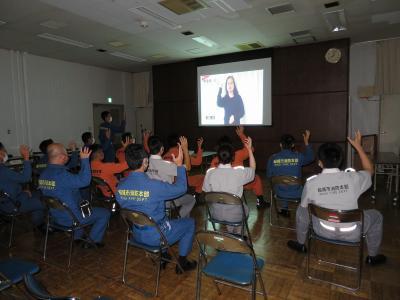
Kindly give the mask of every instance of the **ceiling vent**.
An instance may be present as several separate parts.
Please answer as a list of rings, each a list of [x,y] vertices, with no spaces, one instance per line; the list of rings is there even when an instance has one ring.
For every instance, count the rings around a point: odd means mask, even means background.
[[[165,26],[171,29],[178,29],[182,27],[182,26],[176,23],[168,18],[163,16],[157,12],[154,11],[146,7],[140,6],[142,7],[137,7],[129,9],[129,11],[134,12],[132,13],[138,14],[144,17],[149,18],[153,20],[163,26]]]
[[[202,1],[194,0],[164,0],[159,2],[159,4],[176,14],[180,15],[196,11],[202,9],[207,8],[207,7]]]
[[[343,31],[347,29],[346,24],[346,20],[343,8],[342,10],[341,10],[326,12],[323,15],[327,24],[329,28],[332,32],[336,32]]]
[[[185,31],[181,32],[181,33],[186,36],[187,36],[195,34],[191,31]]]
[[[311,35],[311,34],[310,30],[305,30],[301,31],[298,31],[290,33],[290,34],[293,38],[301,36],[304,36]]]
[[[242,51],[254,50],[257,49],[264,48],[265,46],[259,42],[250,42],[252,43],[247,43],[239,44],[235,45],[235,47]]]
[[[290,33],[290,35],[295,43],[297,44],[304,43],[311,43],[316,41],[316,38],[312,35],[310,30],[301,30],[303,31],[298,31]]]
[[[337,1],[332,1],[334,2],[325,3],[324,6],[326,8],[330,8],[334,7],[339,6],[339,2]]]
[[[42,33],[37,35],[38,37],[49,40],[66,44],[82,48],[89,48],[93,47],[93,45],[86,43],[70,39],[66,37],[52,34],[48,33]]]
[[[281,13],[295,12],[295,10],[292,4],[291,3],[288,3],[284,4],[276,6],[266,8],[267,11],[272,15],[283,14]]]

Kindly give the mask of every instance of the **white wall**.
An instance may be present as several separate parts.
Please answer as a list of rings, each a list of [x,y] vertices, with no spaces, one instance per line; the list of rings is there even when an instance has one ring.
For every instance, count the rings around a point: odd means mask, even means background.
[[[131,73],[117,71],[47,58],[19,52],[0,49],[0,115],[1,119],[0,134],[0,139],[11,152],[15,152],[19,144],[24,143],[29,145],[37,151],[39,142],[47,137],[66,144],[71,140],[75,140],[80,143],[80,134],[85,131],[93,131],[93,120],[92,103],[107,103],[107,98],[112,96],[113,104],[124,104],[127,117],[127,131],[137,132],[135,116],[137,114],[133,97],[133,82]],[[152,123],[152,119],[148,122]]]

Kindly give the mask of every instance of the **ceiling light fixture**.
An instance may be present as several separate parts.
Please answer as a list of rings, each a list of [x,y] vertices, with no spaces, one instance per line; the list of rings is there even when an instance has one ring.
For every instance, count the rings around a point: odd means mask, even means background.
[[[135,7],[128,10],[136,14],[140,14],[141,16],[148,17],[152,18],[155,21],[160,24],[168,27],[172,29],[178,29],[182,28],[182,26],[165,17],[154,11],[146,7],[140,6],[142,7]]]
[[[129,60],[137,62],[144,62],[147,60],[142,58],[133,56],[125,53],[119,52],[110,52],[109,54],[113,56]]]
[[[218,45],[217,43],[204,36],[201,36],[197,37],[191,38],[195,41],[204,45],[208,47],[214,47]]]
[[[61,36],[51,34],[47,33],[42,33],[37,35],[38,37],[54,41],[59,42],[70,45],[82,48],[89,48],[93,47],[93,45],[78,41],[74,40]]]
[[[346,24],[346,20],[343,8],[342,10],[339,10],[327,12],[323,13],[323,15],[327,24],[329,28],[332,32],[337,32],[347,30]]]

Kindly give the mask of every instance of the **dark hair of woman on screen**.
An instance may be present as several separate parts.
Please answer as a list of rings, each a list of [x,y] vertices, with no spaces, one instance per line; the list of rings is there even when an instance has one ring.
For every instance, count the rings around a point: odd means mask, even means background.
[[[245,114],[243,102],[242,98],[239,94],[235,80],[233,76],[228,76],[225,83],[225,95],[226,96],[222,97],[222,89],[220,86],[217,98],[217,105],[224,108],[225,112],[224,119],[224,125],[240,125],[240,120]]]

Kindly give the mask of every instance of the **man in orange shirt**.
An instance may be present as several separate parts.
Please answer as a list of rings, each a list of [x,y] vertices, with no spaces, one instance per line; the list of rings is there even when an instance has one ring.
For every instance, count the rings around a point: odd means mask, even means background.
[[[268,207],[270,204],[264,200],[263,193],[263,188],[261,179],[259,175],[255,175],[254,180],[244,186],[244,190],[252,190],[255,194],[257,198],[257,208],[261,208]],[[242,149],[236,150],[234,155],[234,159],[232,163],[232,167],[243,166],[245,160],[249,159],[248,151],[244,145]],[[239,125],[236,129],[236,133],[245,146],[245,141],[247,137],[244,133],[244,127]],[[233,145],[229,137],[222,137],[219,142],[219,146],[226,144]],[[216,167],[219,165],[219,161],[218,157],[214,157],[211,163],[211,167]]]
[[[103,162],[104,158],[104,154],[103,149],[98,145],[96,144],[91,146],[92,153],[91,156],[91,168],[92,176],[98,177],[102,179],[110,186],[111,190],[101,186],[99,186],[104,196],[108,197],[111,196],[111,191],[115,194],[116,188],[118,183],[118,179],[114,175],[122,172],[128,168],[126,161],[121,163]],[[125,147],[129,144],[123,144]]]

